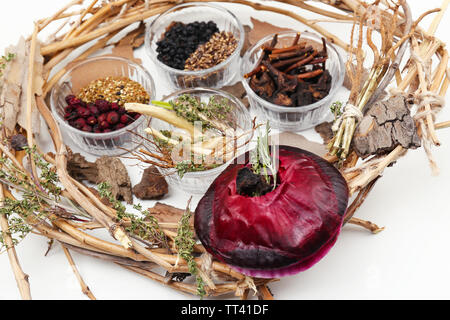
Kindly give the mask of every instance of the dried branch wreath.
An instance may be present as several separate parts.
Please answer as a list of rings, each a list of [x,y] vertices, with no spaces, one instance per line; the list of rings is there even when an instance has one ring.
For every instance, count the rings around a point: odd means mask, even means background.
[[[130,25],[159,14],[180,3],[193,1],[157,0],[140,0],[92,1],[82,10],[70,11],[72,7],[83,4],[83,0],[74,0],[48,18],[38,21],[30,38],[21,40],[18,46],[9,48],[11,53],[2,59],[1,90],[2,124],[0,148],[1,156],[0,220],[2,244],[6,247],[22,298],[31,299],[28,277],[21,268],[15,250],[16,240],[12,235],[16,233],[26,234],[31,228],[37,233],[61,244],[85,294],[92,299],[96,299],[78,272],[69,250],[113,262],[127,269],[183,292],[205,296],[215,296],[233,293],[245,300],[252,289],[263,299],[273,299],[266,284],[278,280],[248,277],[215,260],[195,241],[189,205],[183,210],[159,204],[148,210],[136,207],[146,218],[139,218],[126,212],[122,203],[114,198],[107,183],[98,186],[99,195],[71,177],[67,170],[68,153],[58,125],[46,103],[48,92],[64,73],[66,68],[52,74],[54,68],[83,45],[92,43],[72,61],[79,61],[118,40],[114,37]],[[350,193],[357,195],[346,211],[345,221],[362,226],[375,233],[381,229],[372,223],[353,217],[385,169],[406,153],[408,147],[398,143],[366,159],[361,158],[351,145],[354,135],[368,135],[358,128],[370,106],[386,94],[385,90],[392,82],[397,86],[388,93],[393,97],[403,96],[415,106],[412,116],[433,171],[438,171],[430,147],[440,145],[436,130],[450,126],[449,122],[435,123],[435,115],[444,105],[443,100],[449,84],[448,55],[445,45],[434,35],[449,1],[445,1],[442,7],[424,13],[413,22],[407,1],[378,0],[370,4],[358,0],[320,1],[336,10],[321,9],[304,1],[282,1],[292,6],[313,12],[331,20],[353,24],[350,44],[340,39],[314,21],[305,19],[294,11],[245,0],[226,1],[288,16],[308,26],[348,52],[347,73],[351,82],[350,98],[342,110],[336,110],[337,117],[333,127],[334,131],[327,160],[337,165],[347,181]],[[34,134],[38,128],[39,113],[48,127],[54,146],[55,154],[41,152],[34,139]],[[368,76],[364,79],[364,44],[373,52],[373,63]],[[59,23],[58,30],[43,43],[39,42],[38,35],[51,23]],[[100,228],[106,229],[119,244],[99,239],[87,231]],[[165,223],[155,218],[162,211],[178,217],[179,223]],[[432,13],[436,14],[429,30],[422,30],[418,24],[424,17]],[[121,36],[136,38],[143,30],[139,28]],[[374,45],[373,31],[381,35],[381,48]],[[23,81],[17,75],[25,64],[28,76]],[[182,282],[187,275],[196,275],[196,284]],[[398,68],[409,49],[409,56],[403,69]],[[157,266],[167,270],[164,276],[154,270]],[[70,29],[63,35],[60,31],[71,21]],[[21,134],[26,136],[26,141],[20,141]],[[107,205],[101,198],[109,200]]]

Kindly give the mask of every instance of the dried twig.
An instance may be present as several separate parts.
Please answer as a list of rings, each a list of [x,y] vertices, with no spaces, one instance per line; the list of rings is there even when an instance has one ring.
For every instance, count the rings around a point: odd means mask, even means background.
[[[8,220],[6,216],[0,214],[0,226],[2,231],[2,235],[7,249],[8,256],[17,284],[20,294],[23,300],[31,300],[31,295],[29,282],[28,280],[29,276],[24,273],[19,262],[15,248],[14,244],[10,235],[9,230]],[[0,206],[3,206],[4,198],[3,186],[4,185],[0,184]]]
[[[94,296],[89,288],[84,281],[79,272],[68,249],[66,248],[64,244],[61,244],[62,247],[66,257],[78,281],[79,282],[83,293],[92,300],[96,300],[95,296]]]

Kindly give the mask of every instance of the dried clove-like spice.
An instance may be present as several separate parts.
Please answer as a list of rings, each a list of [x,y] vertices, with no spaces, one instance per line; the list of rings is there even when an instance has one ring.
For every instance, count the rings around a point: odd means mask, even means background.
[[[249,84],[253,91],[259,96],[272,103],[288,107],[293,107],[307,105],[314,103],[324,98],[330,91],[332,78],[326,67],[326,62],[328,58],[326,44],[323,38],[321,50],[315,43],[314,45],[308,41],[300,41],[300,34],[299,32],[290,46],[282,48],[276,48],[277,42],[277,35],[275,35],[270,44],[262,48],[263,52],[260,59],[253,70],[243,77],[249,79]]]

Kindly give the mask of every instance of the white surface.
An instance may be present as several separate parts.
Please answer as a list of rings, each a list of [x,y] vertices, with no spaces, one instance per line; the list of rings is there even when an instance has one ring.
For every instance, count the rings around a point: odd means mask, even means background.
[[[443,146],[432,149],[440,170],[440,176],[432,176],[423,149],[411,151],[393,167],[387,169],[364,204],[357,212],[356,217],[370,220],[386,228],[383,232],[373,235],[357,226],[345,225],[335,246],[325,258],[308,271],[284,279],[270,286],[277,299],[449,299],[450,275],[450,211],[448,203],[450,194],[450,128],[437,132]],[[55,245],[46,258],[47,239],[31,234],[17,249],[22,268],[30,277],[31,291],[34,299],[85,299],[60,247]],[[98,299],[186,299],[191,297],[162,286],[111,263],[73,253],[74,259],[85,281]],[[16,43],[20,35],[28,36],[32,31],[33,21],[51,15],[66,2],[58,0],[46,0],[34,1],[17,0],[5,2],[0,13],[0,53],[11,43]],[[20,299],[6,253],[0,257],[0,299]],[[302,25],[291,19],[268,13],[256,13],[241,6],[229,6],[245,23],[249,21],[249,13],[260,19],[265,19],[280,26],[305,29]],[[426,10],[440,6],[441,0],[410,0],[414,19]],[[169,196],[164,202],[181,207],[185,206],[188,196],[172,189]],[[446,13],[436,35],[446,43],[449,39],[449,13]],[[341,24],[332,24],[332,31],[347,40],[349,35],[347,28]],[[450,120],[450,106],[439,114],[438,121]],[[140,171],[131,166],[133,184],[138,182]],[[158,97],[165,92],[162,84],[157,82]],[[421,25],[427,27],[433,17],[427,17]],[[316,135],[311,132],[305,132],[306,137],[317,139]],[[312,14],[298,9],[298,13],[308,16]]]

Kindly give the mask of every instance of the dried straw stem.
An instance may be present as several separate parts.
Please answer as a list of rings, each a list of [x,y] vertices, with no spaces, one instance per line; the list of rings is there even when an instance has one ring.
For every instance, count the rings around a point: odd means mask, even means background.
[[[89,288],[84,281],[79,272],[71,255],[69,251],[65,246],[66,245],[61,244],[62,247],[66,257],[78,281],[81,287],[83,294],[85,294],[88,298],[92,300],[96,300],[95,296],[93,294]]]
[[[12,270],[14,274],[21,297],[24,300],[31,300],[31,294],[29,280],[28,282],[29,276],[24,273],[19,262],[15,247],[10,234],[9,229],[8,218],[4,215],[0,214],[0,225],[2,232],[2,234],[7,250],[8,257],[11,265]],[[0,206],[3,207],[4,200],[5,198],[4,193],[3,184],[0,184]]]

